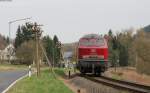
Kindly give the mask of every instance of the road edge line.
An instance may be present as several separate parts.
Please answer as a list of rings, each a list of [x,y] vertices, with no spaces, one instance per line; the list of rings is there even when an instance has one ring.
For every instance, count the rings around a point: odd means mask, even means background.
[[[17,82],[23,79],[28,76],[28,72],[27,74],[23,76],[16,80],[7,87],[2,93],[4,93],[8,92],[8,90],[14,86]]]

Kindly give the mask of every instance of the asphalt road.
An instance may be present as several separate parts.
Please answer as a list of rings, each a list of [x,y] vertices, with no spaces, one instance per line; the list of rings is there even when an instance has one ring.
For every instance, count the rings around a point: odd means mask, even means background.
[[[0,71],[0,93],[2,92],[11,84],[16,80],[22,76],[25,76],[23,75],[27,74],[27,70],[20,70],[22,71],[17,70],[15,71]]]

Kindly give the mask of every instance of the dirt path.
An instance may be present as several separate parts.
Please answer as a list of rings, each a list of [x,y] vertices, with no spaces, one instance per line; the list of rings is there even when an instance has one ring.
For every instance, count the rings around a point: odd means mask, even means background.
[[[71,83],[72,79],[65,79],[61,77],[59,77],[59,80],[63,81],[65,85],[71,89],[74,93],[78,93],[78,90],[82,91],[79,93],[86,93],[84,89],[78,87]]]

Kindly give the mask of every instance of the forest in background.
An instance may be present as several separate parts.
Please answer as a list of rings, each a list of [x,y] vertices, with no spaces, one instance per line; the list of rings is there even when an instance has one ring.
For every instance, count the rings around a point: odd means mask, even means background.
[[[150,65],[150,26],[147,26],[143,28],[137,30],[136,32],[136,34],[134,29],[129,29],[125,30],[115,33],[114,32],[114,31],[110,29],[108,32],[108,34],[102,35],[108,40],[109,56],[109,62],[110,62],[112,67],[118,66],[119,67],[124,67],[128,66],[135,67],[139,73],[149,74],[150,76],[150,69],[149,71]],[[67,47],[71,49],[72,49],[73,53],[74,53],[73,60],[76,61],[76,51],[75,46],[76,48],[76,43],[72,43],[69,45],[70,44],[66,44],[66,48]]]
[[[150,69],[149,71],[150,65],[150,26],[146,26],[146,27],[139,29],[135,33],[134,29],[129,29],[125,30],[115,33],[113,32],[117,32],[110,29],[108,32],[108,34],[102,35],[108,40],[109,54],[109,61],[113,67],[116,66],[122,67],[129,66],[135,67],[139,73],[141,73],[150,74]],[[13,41],[14,43],[16,55],[19,60],[19,63],[22,64],[31,64],[35,58],[35,39],[33,36],[32,27],[33,29],[33,23],[28,22],[24,24],[19,26],[18,27],[15,40]],[[44,47],[48,57],[51,62],[54,66],[59,66],[63,56],[63,53],[67,51],[72,51],[73,53],[72,61],[77,61],[77,57],[76,53],[77,49],[77,42],[65,44],[61,44],[57,36],[55,35],[52,39],[48,34],[47,36],[43,36],[40,38],[41,42]],[[0,48],[1,50],[5,48],[8,44],[9,42],[9,38],[4,36],[0,35]],[[40,48],[39,47],[40,57],[40,58],[46,61]],[[42,29],[40,28],[38,29],[42,31]]]

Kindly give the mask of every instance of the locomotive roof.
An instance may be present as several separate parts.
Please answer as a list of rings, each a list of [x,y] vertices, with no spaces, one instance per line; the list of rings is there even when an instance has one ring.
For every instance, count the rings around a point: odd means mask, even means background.
[[[97,34],[87,34],[89,35],[85,35],[81,38],[101,38],[103,37]]]

